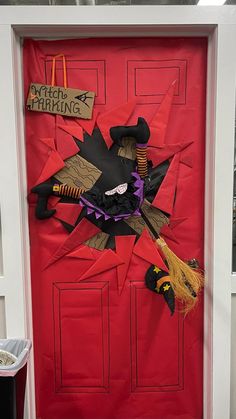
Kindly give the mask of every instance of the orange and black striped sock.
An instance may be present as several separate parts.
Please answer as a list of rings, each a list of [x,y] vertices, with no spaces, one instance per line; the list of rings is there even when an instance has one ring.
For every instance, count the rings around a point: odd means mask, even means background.
[[[145,178],[148,174],[148,170],[147,151],[147,146],[145,145],[139,146],[139,144],[137,144],[136,151],[136,156],[138,168],[138,172],[141,178]]]
[[[65,196],[70,197],[76,199],[78,199],[83,192],[85,192],[85,189],[81,188],[71,187],[66,184],[54,184],[53,187],[53,191],[55,195],[60,196]]]

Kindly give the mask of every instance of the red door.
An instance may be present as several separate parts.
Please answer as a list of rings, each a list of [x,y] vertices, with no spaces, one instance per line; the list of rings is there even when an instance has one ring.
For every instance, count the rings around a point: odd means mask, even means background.
[[[32,193],[29,197],[29,221],[30,229],[35,363],[37,412],[37,419],[199,419],[203,418],[202,407],[202,303],[184,319],[178,309],[172,318],[163,299],[146,288],[144,282],[145,273],[150,264],[145,253],[143,259],[133,254],[122,293],[117,292],[117,266],[80,282],[81,277],[100,255],[101,251],[93,251],[90,259],[82,256],[75,258],[65,255],[49,266],[47,262],[69,235],[56,216],[47,220],[37,220],[34,215],[35,203]],[[204,133],[205,108],[206,40],[201,38],[156,38],[118,39],[95,39],[56,41],[25,41],[24,49],[25,95],[31,82],[50,84],[52,61],[52,56],[61,53],[66,55],[69,87],[96,91],[95,110],[101,113],[135,99],[136,105],[129,123],[135,125],[138,115],[150,120],[158,108],[170,84],[176,79],[176,87],[165,140],[167,145],[189,143],[188,147],[182,149],[174,210],[165,237],[174,251],[184,259],[195,257],[203,264]],[[28,181],[29,189],[33,186],[45,167],[49,154],[44,140],[56,137],[56,117],[52,115],[26,111],[26,126]],[[62,64],[57,62],[57,85],[63,85]]]

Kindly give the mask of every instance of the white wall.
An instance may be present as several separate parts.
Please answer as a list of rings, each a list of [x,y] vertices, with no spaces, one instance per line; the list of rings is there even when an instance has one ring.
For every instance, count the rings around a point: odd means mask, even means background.
[[[231,308],[232,312],[231,327],[231,410],[230,419],[235,419],[236,417],[236,294],[232,294],[232,304]],[[223,346],[223,341],[222,344]]]

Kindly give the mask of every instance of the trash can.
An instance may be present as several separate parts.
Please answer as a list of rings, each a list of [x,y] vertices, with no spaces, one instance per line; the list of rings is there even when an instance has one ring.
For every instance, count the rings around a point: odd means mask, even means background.
[[[24,415],[24,410],[25,390],[27,370],[27,362],[31,347],[31,342],[26,339],[0,339],[0,401],[1,399],[0,408],[0,417],[3,419],[23,419]]]

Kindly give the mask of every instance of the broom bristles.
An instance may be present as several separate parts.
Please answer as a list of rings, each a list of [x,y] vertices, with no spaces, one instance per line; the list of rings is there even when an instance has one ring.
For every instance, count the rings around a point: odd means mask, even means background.
[[[194,307],[197,302],[196,296],[199,292],[203,285],[203,277],[202,273],[193,269],[184,262],[170,249],[166,243],[161,237],[156,240],[157,245],[161,248],[161,250],[165,257],[169,268],[169,274],[171,278],[171,282],[176,298],[183,302],[185,307],[183,312],[188,312]],[[195,296],[193,295],[195,292]]]

